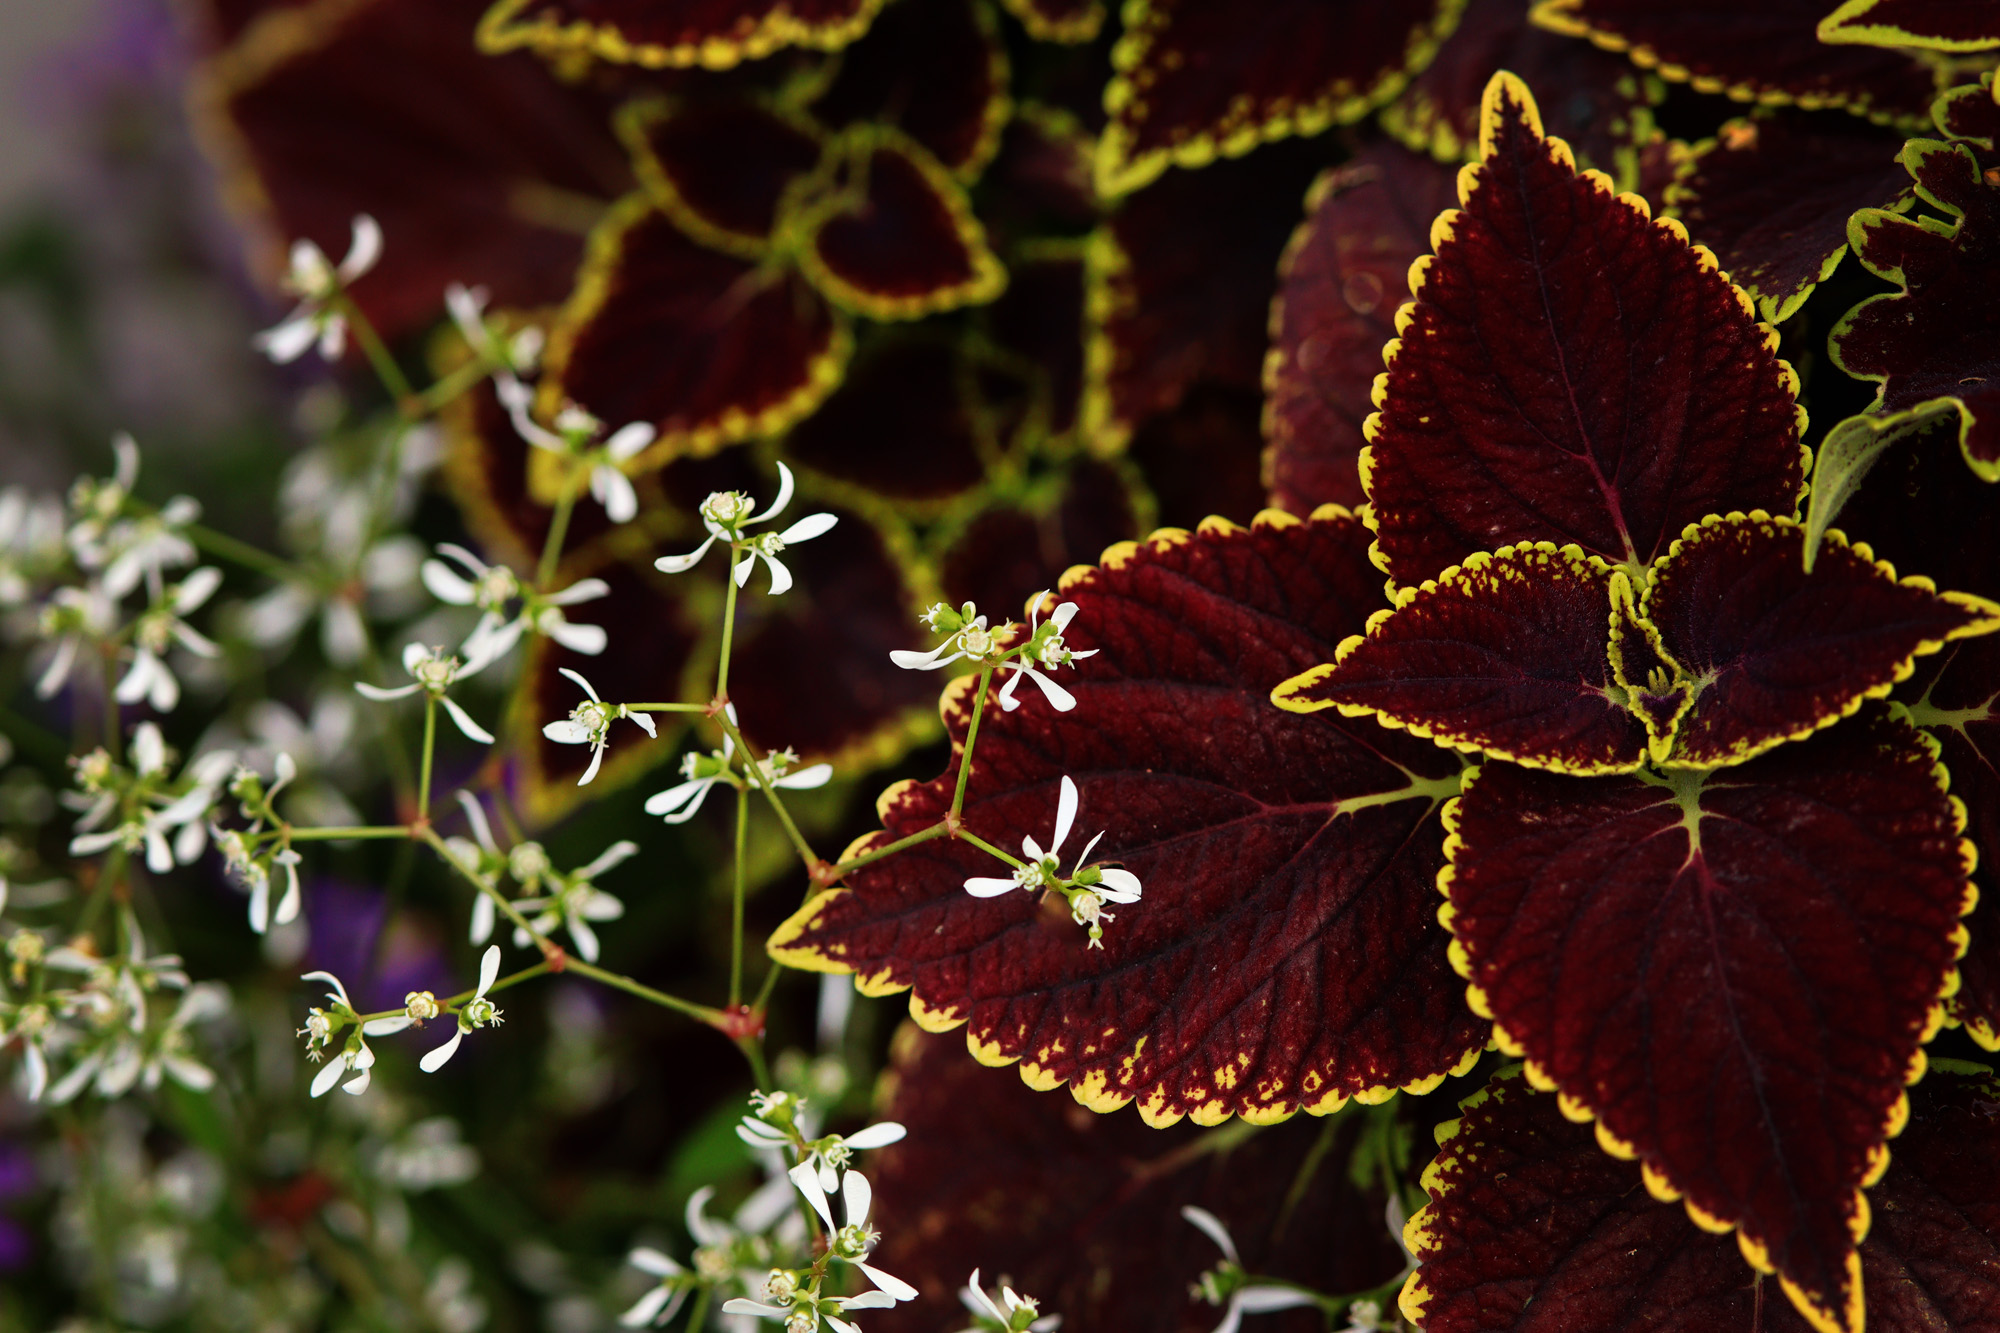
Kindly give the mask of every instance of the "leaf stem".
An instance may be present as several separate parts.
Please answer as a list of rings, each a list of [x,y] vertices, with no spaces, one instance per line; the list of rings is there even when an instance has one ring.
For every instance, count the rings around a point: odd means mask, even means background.
[[[738,752],[743,755],[746,769],[754,784],[766,795],[793,845],[809,870],[821,862],[801,833],[783,804],[775,788],[767,782],[759,757],[753,751],[734,722],[729,719],[726,713],[717,713],[714,718],[733,742]]]
[[[435,695],[425,691],[425,726],[419,778],[418,799],[419,820],[427,822],[431,789],[435,738],[437,701]]]
[[[537,567],[536,588],[545,593],[551,591],[549,587],[556,573],[580,487],[583,469],[572,460],[561,487]]]
[[[740,553],[733,544],[730,549],[730,561],[726,578],[725,615],[717,672],[716,697],[726,702],[729,666],[731,659],[735,616],[739,587],[735,577]]]
[[[285,827],[280,841],[330,841],[384,839],[406,839],[412,836],[410,827],[403,825],[372,826]]]
[[[728,1000],[730,1008],[735,1009],[740,1004],[743,963],[747,838],[749,807],[748,788],[738,787],[736,793],[736,826],[734,856],[734,879],[732,901],[732,934],[731,967]]]
[[[340,309],[355,333],[356,340],[377,376],[395,401],[398,412],[407,419],[412,416],[418,398],[407,377],[391,356],[372,323],[353,300],[344,291],[339,298]]]
[[[631,978],[609,971],[570,956],[564,964],[564,970],[574,972],[711,1025],[715,1025],[727,1018],[721,1011],[679,998],[647,986]]]
[[[966,740],[960,756],[959,772],[950,814],[954,819],[961,813],[972,766],[972,755],[984,709],[994,668],[990,666],[982,671],[977,694]]]
[[[460,861],[433,828],[426,824],[420,827],[417,835],[454,869],[481,892],[492,898],[496,905],[509,920],[532,939],[546,959],[565,952],[530,924],[513,902]]]
[[[227,534],[196,524],[189,524],[182,531],[198,549],[264,574],[280,582],[310,582],[296,567],[284,560]]]
[[[989,854],[1018,869],[1025,867],[1025,863],[1008,853],[985,841],[969,831],[961,828],[957,836]]]
[[[620,705],[630,712],[671,712],[704,713],[708,710],[708,705],[701,703],[673,702],[648,702],[644,703],[629,703]]]
[[[945,836],[950,826],[943,821],[901,839],[842,860],[833,867],[826,877],[830,881],[850,871],[883,859],[913,846]]]

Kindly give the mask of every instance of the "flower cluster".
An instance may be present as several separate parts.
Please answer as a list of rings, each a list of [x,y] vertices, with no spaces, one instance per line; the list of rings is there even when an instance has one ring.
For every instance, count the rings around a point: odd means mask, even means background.
[[[1041,610],[1051,594],[1044,590],[1028,599],[1029,622],[1025,633],[1004,644],[1002,631],[989,629],[987,620],[969,600],[956,610],[944,603],[934,604],[920,619],[930,630],[946,635],[942,642],[927,652],[900,649],[890,654],[895,665],[912,670],[938,669],[966,659],[978,667],[1010,672],[996,696],[1003,710],[1012,712],[1020,706],[1016,694],[1022,678],[1031,679],[1059,713],[1075,709],[1076,699],[1047,673],[1094,655],[1096,648],[1079,651],[1069,648],[1063,635],[1079,609],[1074,601],[1058,603],[1046,622],[1041,620]]]
[[[1059,853],[1074,826],[1081,802],[1075,782],[1066,775],[1061,778],[1057,819],[1050,847],[1045,851],[1030,834],[1022,837],[1024,859],[1009,877],[972,877],[965,880],[964,889],[975,897],[993,897],[1017,889],[1062,894],[1069,906],[1075,923],[1088,927],[1090,947],[1101,947],[1102,924],[1115,916],[1103,908],[1106,902],[1125,904],[1139,901],[1142,887],[1137,877],[1125,868],[1089,864],[1091,854],[1104,834],[1094,836],[1079,855],[1068,875],[1060,870]]]
[[[336,267],[310,239],[294,241],[282,285],[299,303],[277,326],[258,334],[253,343],[276,363],[294,362],[316,344],[320,355],[328,361],[337,360],[345,350],[347,329],[345,294],[347,287],[375,266],[383,250],[383,234],[375,219],[363,213],[352,220],[350,248]]]
[[[654,566],[663,573],[678,574],[694,568],[718,540],[730,547],[733,582],[739,588],[747,586],[759,557],[764,560],[770,571],[769,595],[780,595],[789,590],[794,580],[789,568],[776,557],[787,548],[825,534],[837,524],[837,516],[824,512],[804,516],[780,532],[752,534],[747,529],[776,517],[789,505],[796,485],[791,470],[782,462],[777,464],[780,482],[777,495],[766,509],[756,513],[754,501],[745,493],[733,491],[712,493],[702,502],[698,513],[709,535],[695,550],[682,556],[657,558]]]

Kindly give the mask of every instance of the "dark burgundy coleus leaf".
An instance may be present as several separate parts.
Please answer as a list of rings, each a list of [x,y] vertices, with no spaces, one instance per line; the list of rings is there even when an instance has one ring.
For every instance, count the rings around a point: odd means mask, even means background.
[[[1478,156],[1482,92],[1496,71],[1508,69],[1544,98],[1547,130],[1569,143],[1581,166],[1602,168],[1623,188],[1637,188],[1640,149],[1654,134],[1651,106],[1659,99],[1659,83],[1619,57],[1536,26],[1529,19],[1532,0],[1469,0],[1463,18],[1433,59],[1383,113],[1383,127],[1413,149],[1452,162]]]
[[[1105,11],[1103,0],[1001,0],[1005,7],[1019,19],[1031,36],[1044,41],[1071,43],[1089,42],[1096,37],[1103,21]]]
[[[1847,0],[1818,23],[1817,34],[1823,42],[1955,52],[1980,51],[2000,46],[2000,12],[1987,0]]]
[[[203,39],[214,46],[225,45],[233,41],[265,14],[298,8],[307,0],[202,0],[191,6]]]
[[[1604,49],[1626,53],[1635,64],[1705,93],[1727,93],[1736,100],[1793,103],[1806,108],[1840,107],[1878,119],[1912,122],[1927,111],[1936,87],[1930,67],[1902,53],[1854,46],[1828,46],[1815,34],[1827,0],[1761,0],[1754,4],[1733,4],[1726,0],[1681,0],[1669,5],[1647,0],[1536,0],[1534,21],[1556,32],[1589,39]]]
[[[744,100],[730,99],[679,106],[649,101],[632,103],[620,112],[620,131],[634,154],[638,177],[658,207],[695,239],[728,253],[755,258],[767,252],[786,188],[818,164],[824,135],[808,119]]]
[[[1112,544],[1132,540],[1141,530],[1127,468],[1085,456],[1072,460],[1064,469],[1018,495],[988,507],[945,536],[937,563],[939,580],[947,600],[955,606],[969,600],[1003,618],[1014,613],[1034,593],[1054,587],[1066,569],[1095,561]]]
[[[1954,797],[1965,806],[1968,832],[1980,854],[1979,903],[1966,921],[1971,943],[1960,964],[1961,986],[1951,1000],[1952,1014],[1982,1048],[2000,1051],[2000,890],[1993,873],[1995,859],[2000,857],[2000,640],[1990,637],[1950,646],[1921,668],[1899,694],[1906,702],[1911,718],[1938,743]]]
[[[1126,457],[1137,467],[1154,500],[1158,521],[1170,526],[1193,527],[1212,515],[1247,523],[1267,506],[1261,468],[1264,446],[1260,426],[1260,398],[1253,392],[1213,383],[1197,383],[1174,409],[1149,417],[1130,438]]]
[[[538,408],[553,413],[564,399],[574,400],[614,427],[630,421],[652,422],[661,434],[641,457],[644,466],[779,430],[815,408],[840,380],[853,343],[846,316],[828,306],[794,269],[720,253],[695,241],[641,194],[623,201],[592,237],[591,255],[577,289],[552,329]]]
[[[1900,581],[1863,546],[1852,546],[1836,531],[1829,531],[1810,572],[1804,570],[1804,529],[1792,520],[1735,515],[1690,527],[1649,574],[1638,609],[1692,701],[1678,720],[1669,764],[1700,767],[1732,764],[1832,724],[1908,676],[1915,657],[1936,652],[1950,641],[2000,629],[2000,606],[1962,592],[1937,593],[1930,579],[1919,574]]]
[[[1126,200],[1111,221],[1091,238],[1088,307],[1092,324],[1087,366],[1086,429],[1099,448],[1112,450],[1149,416],[1173,410],[1193,386],[1204,381],[1252,392],[1260,390],[1275,269],[1299,214],[1299,204],[1324,157],[1311,145],[1284,145],[1198,173],[1174,173]]]
[[[1049,241],[1012,265],[1007,290],[983,310],[986,329],[996,346],[1019,358],[1030,373],[1031,414],[1037,435],[1046,440],[1062,440],[1072,435],[1080,420],[1085,369],[1085,313],[1086,261],[1079,246]]]
[[[1982,167],[1994,167],[1993,152],[2000,137],[2000,103],[1995,100],[1993,74],[1989,72],[1981,76],[1978,82],[1952,88],[1943,93],[1933,107],[1933,119],[1940,131],[1949,138],[1968,141],[1980,158]]]
[[[863,119],[894,124],[929,149],[946,169],[966,178],[976,176],[994,154],[1008,111],[1009,68],[994,16],[984,0],[897,0],[886,7],[864,38],[844,52],[830,84],[810,103],[814,115],[827,126],[840,129]]]
[[[1653,1333],[1762,1329],[1771,1333],[1801,1333],[1814,1325],[1784,1302],[1763,1299],[1734,1242],[1696,1225],[1659,1178],[1601,1151],[1588,1127],[1561,1115],[1557,1098],[1537,1093],[1520,1073],[1502,1073],[1438,1130],[1440,1153],[1424,1177],[1432,1199],[1405,1231],[1421,1267],[1403,1293],[1404,1315],[1431,1333],[1566,1333],[1570,1330],[1643,1328]],[[1969,1333],[2000,1319],[2000,1284],[1993,1276],[2000,1243],[2000,1086],[1978,1065],[1935,1068],[1911,1093],[1912,1114],[1881,1180],[1870,1189],[1874,1225],[1859,1252],[1868,1327],[1876,1333]]]
[[[985,457],[992,449],[971,369],[957,344],[932,334],[898,332],[875,340],[857,357],[843,383],[818,410],[788,433],[785,448],[787,458],[832,480],[858,487],[862,495],[902,502],[938,503],[978,485],[984,475]]]
[[[834,50],[862,35],[884,0],[497,0],[484,17],[478,30],[481,48],[494,53],[526,47],[550,57],[581,56],[651,68],[682,67],[726,68],[788,46]]]
[[[961,187],[923,147],[890,128],[869,125],[850,132],[836,150],[846,169],[840,181],[804,209],[796,224],[805,238],[798,257],[802,270],[835,303],[878,320],[907,319],[992,300],[1007,280]]]
[[[377,268],[354,284],[353,296],[384,335],[394,340],[428,325],[442,310],[442,293],[450,281],[487,286],[499,304],[528,307],[559,301],[570,291],[583,250],[579,237],[631,183],[625,155],[609,126],[611,101],[585,88],[562,83],[532,56],[484,57],[471,43],[480,0],[375,0],[313,11],[321,20],[294,29],[291,40],[242,44],[212,59],[197,80],[194,99],[209,144],[221,158],[231,199],[267,233],[269,271],[279,271],[282,247],[296,237],[310,239],[336,260],[347,251],[352,217],[370,213],[382,226],[387,243]]]
[[[1775,353],[1776,333],[1756,322],[1750,301],[1674,221],[1653,219],[1637,195],[1615,195],[1602,173],[1577,173],[1561,141],[1545,138],[1533,99],[1517,79],[1502,73],[1488,87],[1483,111],[1482,161],[1461,174],[1462,208],[1440,215],[1431,232],[1436,252],[1410,270],[1417,301],[1397,313],[1400,338],[1389,344],[1361,468],[1377,531],[1376,560],[1397,584],[1419,583],[1474,552],[1522,541],[1573,543],[1614,563],[1647,564],[1691,521],[1737,508],[1793,512],[1803,479],[1795,374]]]
[[[1306,198],[1307,218],[1294,233],[1279,264],[1279,289],[1271,309],[1271,349],[1264,363],[1266,468],[1272,504],[1303,516],[1324,502],[1355,506],[1363,501],[1357,458],[1365,442],[1361,426],[1374,407],[1370,394],[1381,367],[1381,349],[1394,335],[1393,315],[1405,297],[1409,266],[1427,250],[1431,220],[1457,201],[1452,171],[1392,144],[1374,144],[1361,151],[1348,164],[1322,175]]]
[[[1124,9],[1125,30],[1112,57],[1118,72],[1103,93],[1109,123],[1100,141],[1096,171],[1099,189],[1109,197],[1145,185],[1169,165],[1204,166],[1219,156],[1239,156],[1264,142],[1357,120],[1398,92],[1413,69],[1422,67],[1458,18],[1462,0],[1416,0],[1391,6],[1364,0],[1269,0],[1253,6],[1218,0],[1141,0]]]
[[[1052,231],[1074,231],[1092,226],[1099,219],[1099,206],[1092,175],[1094,140],[1076,118],[1068,112],[1040,103],[1025,103],[1016,108],[1001,135],[999,150],[986,176],[990,192],[982,201],[982,215],[996,236],[1038,238]]]
[[[1366,634],[1342,642],[1336,659],[1279,685],[1272,700],[1295,713],[1335,708],[1346,717],[1370,716],[1453,748],[1578,775],[1630,772],[1647,757],[1647,729],[1625,705],[1608,653],[1614,572],[1577,548],[1542,543],[1477,554],[1433,580],[1403,591],[1393,613],[1377,613]]]
[[[1200,1152],[1203,1132],[1191,1124],[1153,1130],[1131,1109],[1100,1117],[1063,1098],[1039,1097],[1010,1075],[967,1060],[957,1042],[905,1027],[894,1041],[885,1114],[909,1128],[905,1140],[870,1157],[869,1170],[883,1242],[874,1260],[920,1289],[915,1301],[870,1316],[869,1327],[885,1333],[935,1333],[967,1323],[956,1296],[975,1266],[986,1283],[1010,1285],[1076,1333],[1140,1328],[1165,1333],[1210,1333],[1222,1315],[1188,1290],[1220,1257],[1215,1245],[1180,1215],[1182,1206],[1206,1208],[1227,1226],[1249,1270],[1332,1292],[1365,1291],[1394,1279],[1404,1261],[1382,1221],[1382,1199],[1357,1191],[1343,1166],[1354,1129],[1302,1120],[1258,1133],[1226,1152]],[[1318,1310],[1257,1314],[1255,1327],[1273,1333],[1304,1333],[1324,1327]]]
[[[1486,765],[1450,810],[1445,911],[1473,1008],[1492,1015],[1502,1049],[1527,1056],[1530,1079],[1561,1090],[1571,1111],[1596,1116],[1605,1146],[1639,1160],[1713,1229],[1739,1228],[1742,1250],[1828,1328],[1860,1329],[1861,1273],[1855,1246],[1868,1222],[1860,1188],[1881,1171],[1885,1142],[1906,1115],[1903,1087],[1923,1071],[1922,1043],[1943,1019],[1970,898],[1971,851],[1924,735],[1877,704],[1852,722],[1715,773],[1575,779],[1502,764]]]
[[[1760,314],[1774,323],[1790,318],[1847,253],[1847,219],[1859,208],[1906,209],[1914,199],[1898,156],[1902,137],[1853,118],[1785,112],[1728,122],[1715,139],[1696,148],[1667,195],[1693,240],[1712,249],[1728,274],[1756,299]]]
[[[1959,412],[1961,445],[1971,466],[1986,480],[2000,479],[2000,185],[1987,178],[1971,145],[1916,139],[1906,144],[1902,156],[1920,196],[1950,217],[1911,219],[1880,210],[1863,210],[1849,221],[1850,244],[1865,267],[1904,290],[1863,300],[1833,330],[1829,349],[1837,364],[1850,375],[1879,382],[1878,401],[1889,412],[1938,398],[1954,401]]]
[[[1079,783],[1084,834],[1106,829],[1095,855],[1128,867],[1144,884],[1144,901],[1119,907],[1097,950],[1067,915],[1023,892],[975,900],[961,886],[996,863],[964,842],[935,840],[851,873],[847,887],[819,895],[771,937],[770,952],[789,966],[854,973],[870,995],[912,988],[911,1013],[932,1031],[966,1025],[968,1046],[986,1064],[1014,1064],[1037,1089],[1069,1084],[1079,1102],[1107,1111],[1136,1100],[1147,1122],[1273,1120],[1403,1088],[1429,1089],[1483,1048],[1483,1029],[1452,992],[1431,888],[1443,854],[1438,800],[1457,786],[1457,757],[1364,719],[1295,716],[1269,706],[1271,687],[1331,653],[1379,600],[1359,523],[1340,513],[1303,522],[1270,510],[1250,529],[1218,522],[1111,549],[1101,567],[1066,575],[1062,594],[1079,606],[1065,637],[1097,655],[1062,673],[1077,708],[1059,715],[1036,695],[1011,714],[988,702],[964,811],[965,827],[1004,842],[1051,827],[1062,775]],[[937,823],[952,802],[956,766],[934,782],[899,784],[880,802],[886,828],[855,845],[859,851]],[[946,692],[946,729],[962,746],[973,698],[969,676]]]

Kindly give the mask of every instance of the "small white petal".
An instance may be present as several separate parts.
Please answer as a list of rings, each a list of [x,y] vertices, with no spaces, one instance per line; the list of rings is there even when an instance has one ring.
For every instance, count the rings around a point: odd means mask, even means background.
[[[1181,1210],[1182,1217],[1202,1231],[1221,1249],[1225,1257],[1232,1263],[1240,1264],[1240,1257],[1228,1230],[1215,1215],[1204,1209],[1193,1206],[1184,1206]]]
[[[851,1135],[844,1136],[844,1141],[849,1148],[864,1150],[876,1149],[902,1140],[908,1132],[902,1124],[895,1122],[880,1122]]]
[[[469,942],[479,945],[489,939],[496,923],[495,914],[496,910],[492,898],[483,891],[474,898],[469,929]]]
[[[644,1272],[663,1277],[675,1276],[685,1271],[679,1263],[661,1252],[648,1247],[637,1247],[630,1252],[627,1259],[628,1264]],[[707,1192],[711,1196],[714,1190],[708,1187]]]
[[[600,951],[600,941],[595,932],[582,917],[573,915],[568,918],[565,923],[571,936],[577,947],[578,954],[588,963],[596,964]]]
[[[780,539],[788,547],[820,536],[831,530],[838,522],[837,515],[822,512],[804,517],[781,532]]]
[[[663,1283],[651,1288],[631,1307],[618,1317],[620,1326],[631,1328],[643,1327],[651,1323],[674,1292]]]
[[[310,1095],[315,1098],[325,1095],[339,1080],[344,1072],[345,1066],[340,1056],[332,1055],[328,1060],[324,1067],[319,1070],[311,1084]]]
[[[383,236],[380,226],[372,216],[364,213],[355,216],[351,224],[352,238],[349,250],[339,266],[338,273],[342,282],[350,282],[370,270],[380,257],[383,247]]]
[[[577,783],[579,787],[586,785],[592,781],[600,770],[606,746],[599,744],[593,747],[589,764]]]
[[[1317,1304],[1312,1297],[1294,1289],[1275,1286],[1250,1286],[1240,1289],[1234,1298],[1234,1302],[1246,1313],[1261,1313],[1302,1307]]]
[[[354,689],[365,697],[377,701],[391,701],[409,697],[422,687],[416,683],[394,688],[385,688],[362,682],[356,682]]]
[[[476,591],[472,584],[439,560],[432,559],[424,561],[420,568],[420,577],[426,588],[442,601],[456,605],[472,605],[476,598]]]
[[[818,1178],[817,1164],[812,1159],[791,1168],[787,1173],[795,1186],[819,1215],[830,1232],[837,1229],[827,1196]]]
[[[966,880],[964,886],[967,892],[973,896],[982,898],[995,897],[1019,887],[1017,881],[1012,878],[973,877]]]
[[[645,812],[652,815],[666,815],[677,809],[698,792],[704,792],[716,780],[706,778],[686,781],[649,797],[644,804]]]
[[[864,1262],[857,1262],[857,1266],[877,1288],[899,1301],[913,1301],[919,1293],[917,1289],[906,1282]]]
[[[543,733],[546,738],[557,743],[576,744],[589,743],[593,738],[593,731],[579,723],[569,719],[562,719],[546,724],[543,729]]]
[[[833,770],[831,764],[821,763],[800,769],[775,780],[772,785],[782,788],[793,789],[812,789],[822,786],[831,778]]]
[[[463,1031],[455,1029],[448,1040],[422,1057],[419,1062],[420,1068],[427,1073],[434,1073],[446,1063],[458,1049],[463,1037]]]
[[[651,738],[657,738],[658,732],[655,720],[648,714],[644,712],[630,712],[625,715],[637,725]]]
[[[1060,780],[1059,804],[1053,839],[1049,849],[1049,855],[1057,855],[1074,825],[1080,802],[1078,790],[1072,779],[1066,773]]]
[[[608,465],[600,465],[591,471],[591,492],[603,506],[608,518],[614,523],[621,524],[631,521],[638,513],[638,502],[636,492],[630,480],[620,471]]]
[[[372,1037],[391,1035],[402,1032],[410,1027],[414,1021],[406,1014],[399,1014],[373,1019],[365,1023],[362,1028],[363,1035]]]
[[[746,587],[755,567],[757,556],[753,551],[735,564],[733,572],[733,580],[739,589]]]
[[[760,523],[780,513],[790,502],[794,489],[794,480],[793,475],[787,465],[781,461],[776,464],[780,479],[780,484],[778,494],[769,507],[749,520],[748,523]]]
[[[601,598],[610,594],[610,587],[604,580],[596,578],[586,578],[544,599],[551,604],[565,607]]]
[[[578,879],[591,880],[638,854],[639,846],[630,840],[620,840],[609,847],[599,856],[576,872]]]
[[[608,633],[602,627],[584,624],[576,624],[565,621],[557,624],[548,631],[548,636],[564,647],[583,655],[596,656],[604,652],[608,644]]]
[[[657,432],[652,424],[636,422],[622,427],[607,440],[604,446],[607,456],[616,462],[622,463],[636,456],[652,442]]]
[[[473,741],[484,744],[494,744],[495,737],[478,724],[453,700],[447,696],[440,696],[440,701],[460,731]]]
[[[262,331],[252,337],[252,345],[276,364],[288,364],[299,359],[313,344],[319,335],[310,311],[297,312],[275,327]]]
[[[589,681],[579,673],[569,668],[558,668],[560,674],[568,678],[582,689],[593,702],[601,702],[597,693]]]
[[[1100,873],[1102,880],[1098,890],[1102,896],[1111,901],[1128,903],[1138,901],[1141,896],[1141,885],[1137,876],[1126,870],[1114,867],[1101,869]]]
[[[716,539],[712,534],[692,552],[681,556],[657,558],[654,563],[657,571],[673,574],[684,572],[694,567],[708,551]]]

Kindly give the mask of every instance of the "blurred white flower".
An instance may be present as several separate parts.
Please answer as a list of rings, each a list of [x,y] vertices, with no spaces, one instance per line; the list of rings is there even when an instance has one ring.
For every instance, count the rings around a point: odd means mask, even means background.
[[[570,623],[561,608],[608,596],[610,588],[603,580],[589,577],[550,595],[537,594],[504,566],[489,565],[465,548],[444,542],[435,549],[460,568],[456,569],[445,559],[428,559],[422,566],[423,583],[438,599],[453,605],[478,607],[483,614],[462,647],[469,660],[494,661],[511,651],[525,631],[540,634],[579,654],[595,656],[603,652],[609,637],[600,626]],[[522,603],[517,611],[509,611],[517,597]]]
[[[636,1247],[628,1254],[627,1263],[662,1280],[647,1290],[634,1305],[619,1316],[619,1324],[628,1328],[642,1327],[649,1324],[662,1325],[670,1321],[682,1306],[691,1287],[683,1280],[688,1272],[668,1255],[648,1247]]]
[[[544,896],[519,899],[517,906],[528,917],[534,930],[545,936],[560,926],[567,931],[584,961],[595,964],[600,956],[600,941],[591,923],[620,919],[626,910],[621,900],[596,888],[592,880],[638,853],[638,845],[621,839],[587,865],[565,875],[552,872],[544,878],[552,892]],[[525,947],[531,942],[528,934],[517,927],[513,936],[517,947]]]
[[[622,466],[643,451],[655,439],[656,431],[652,424],[637,422],[625,425],[600,444],[594,443],[604,430],[604,423],[579,405],[569,402],[555,415],[553,432],[534,421],[530,411],[531,392],[512,377],[495,381],[500,397],[517,431],[533,446],[577,461],[588,468],[589,491],[613,523],[626,523],[637,515],[639,499]]]
[[[975,1269],[960,1294],[961,1302],[982,1323],[964,1333],[986,1333],[992,1329],[1005,1330],[1009,1333],[1055,1333],[1062,1323],[1061,1314],[1039,1315],[1038,1302],[1032,1298],[1019,1296],[1011,1287],[1001,1287],[998,1302],[980,1284],[980,1270]]]
[[[352,220],[352,236],[348,252],[336,267],[314,243],[303,238],[292,243],[288,268],[280,284],[300,302],[281,323],[254,336],[253,345],[276,363],[294,362],[316,343],[321,357],[335,361],[345,349],[346,317],[329,306],[347,286],[371,269],[380,257],[383,245],[381,229],[373,218],[363,213]]]
[[[156,712],[170,712],[178,705],[181,687],[164,658],[170,646],[177,645],[200,657],[213,658],[219,655],[219,647],[186,623],[184,617],[204,604],[223,580],[219,568],[203,565],[178,584],[162,589],[150,608],[140,616],[133,628],[134,660],[116,688],[115,697],[125,705],[146,701]]]

